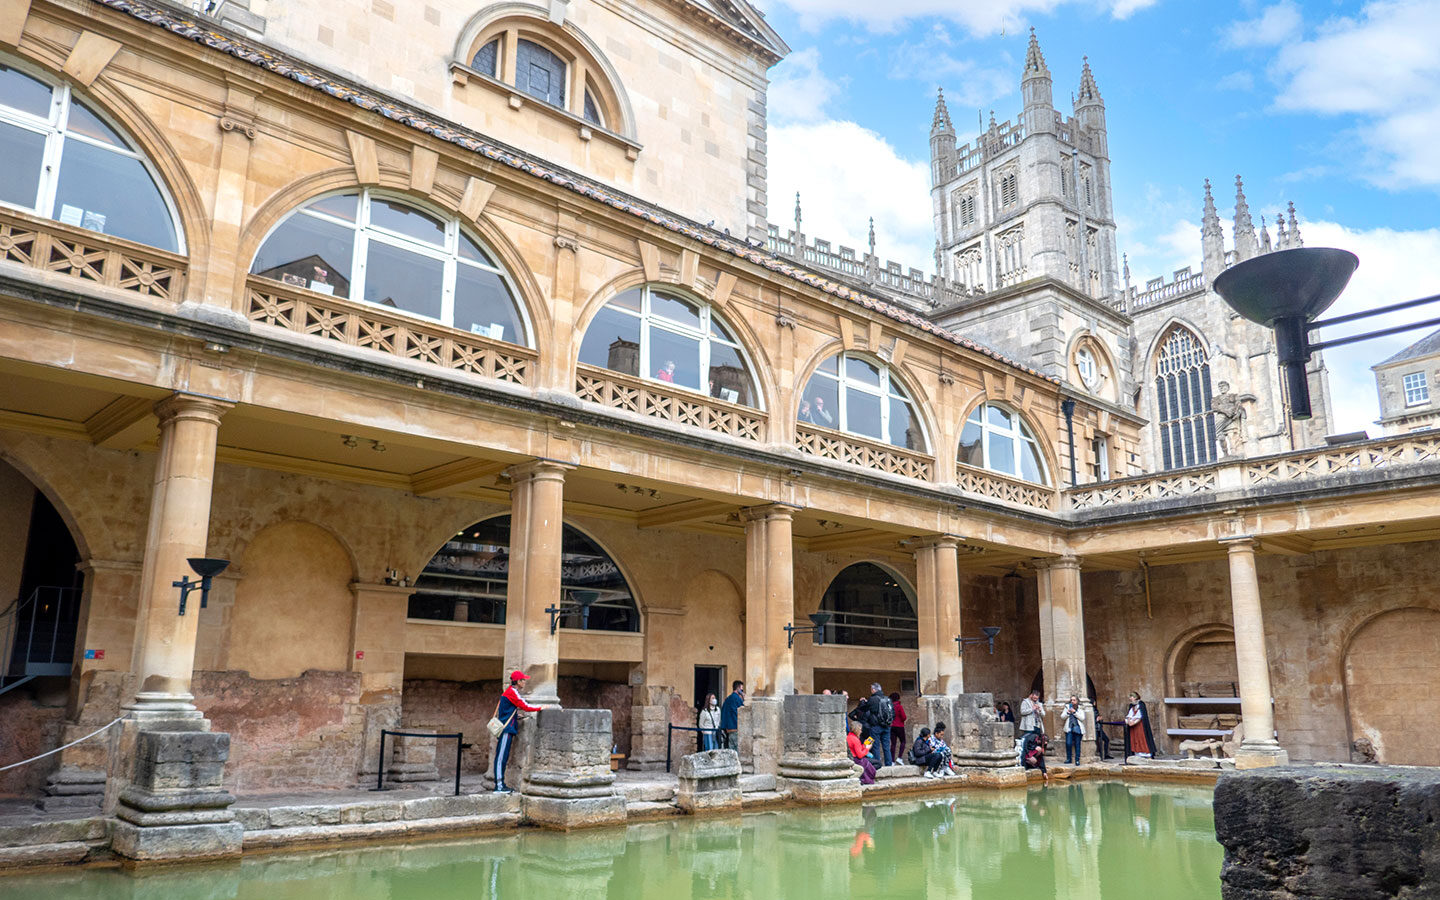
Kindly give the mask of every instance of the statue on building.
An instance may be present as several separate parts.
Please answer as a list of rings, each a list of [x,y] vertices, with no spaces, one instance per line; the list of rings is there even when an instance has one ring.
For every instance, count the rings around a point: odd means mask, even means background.
[[[1211,410],[1215,417],[1215,425],[1217,440],[1218,458],[1223,459],[1240,457],[1244,455],[1243,450],[1245,442],[1244,423],[1247,416],[1246,404],[1255,402],[1256,398],[1250,394],[1241,395],[1232,391],[1229,383],[1221,380],[1218,384],[1218,393],[1211,398]]]

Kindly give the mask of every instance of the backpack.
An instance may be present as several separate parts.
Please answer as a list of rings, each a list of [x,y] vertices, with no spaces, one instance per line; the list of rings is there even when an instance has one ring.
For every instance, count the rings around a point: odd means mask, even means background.
[[[876,724],[882,727],[888,727],[892,724],[894,717],[894,710],[892,701],[887,697],[880,695],[877,715],[879,720]]]

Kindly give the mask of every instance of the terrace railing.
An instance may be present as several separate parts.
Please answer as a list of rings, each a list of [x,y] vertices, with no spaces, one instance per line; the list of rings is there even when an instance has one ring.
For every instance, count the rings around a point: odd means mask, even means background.
[[[748,441],[761,441],[765,438],[767,415],[760,410],[677,388],[670,388],[632,376],[610,370],[579,364],[576,376],[576,392],[581,400],[611,408],[715,432]]]
[[[89,230],[7,209],[0,209],[0,260],[158,299],[178,303],[182,296],[188,261],[183,256]]]
[[[935,459],[928,455],[829,429],[808,425],[796,424],[796,447],[804,453],[827,459],[929,482],[934,481]]]

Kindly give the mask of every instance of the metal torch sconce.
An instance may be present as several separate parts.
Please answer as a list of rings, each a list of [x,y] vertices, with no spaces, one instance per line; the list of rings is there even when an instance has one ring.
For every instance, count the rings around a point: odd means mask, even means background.
[[[575,591],[571,593],[576,599],[577,603],[553,605],[543,610],[550,615],[550,632],[553,636],[557,632],[559,622],[562,617],[579,613],[581,620],[581,630],[588,630],[588,621],[590,610],[598,598],[598,592],[592,591]]]
[[[993,656],[995,638],[1002,629],[998,626],[986,626],[981,629],[983,637],[966,638],[958,635],[955,639],[958,645],[958,652],[963,655],[964,645],[969,644],[988,644],[989,653]]]
[[[823,645],[823,630],[832,617],[831,613],[820,612],[810,614],[809,618],[813,624],[809,626],[796,626],[792,623],[787,623],[784,629],[787,633],[787,646],[793,650],[795,635],[800,634],[807,634],[811,635],[815,645],[819,646]]]
[[[201,577],[193,582],[187,574],[181,580],[172,582],[172,586],[180,589],[178,613],[181,617],[186,614],[187,599],[190,592],[198,589],[201,593],[201,609],[206,608],[208,604],[208,594],[211,588],[213,577],[224,571],[230,565],[230,560],[210,558],[188,558],[187,562],[195,573]]]

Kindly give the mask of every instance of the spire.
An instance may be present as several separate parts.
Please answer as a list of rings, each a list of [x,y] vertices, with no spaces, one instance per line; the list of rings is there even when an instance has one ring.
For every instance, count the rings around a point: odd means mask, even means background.
[[[1086,55],[1083,65],[1077,106],[1092,103],[1104,104]]]
[[[1024,77],[1028,78],[1038,75],[1048,77],[1050,73],[1047,67],[1036,36],[1034,27],[1031,27],[1024,69]]]
[[[1209,180],[1205,178],[1204,185],[1204,208],[1202,218],[1202,233],[1206,238],[1217,237],[1223,238],[1220,221],[1213,197],[1211,184]]]
[[[954,131],[943,94],[943,88],[939,88],[937,96],[937,100],[932,125],[932,135],[944,133],[953,134]]]
[[[1258,245],[1252,220],[1243,188],[1243,181],[1240,175],[1236,175],[1236,195],[1234,219],[1234,241],[1237,260],[1241,261],[1252,258],[1257,255]]]
[[[1033,134],[1052,131],[1054,127],[1053,88],[1051,74],[1046,64],[1033,28],[1031,30],[1021,82],[1023,105],[1021,121],[1028,134]]]
[[[1301,238],[1299,226],[1293,201],[1288,203],[1290,240],[1292,246],[1297,247],[1303,247],[1303,241]]]
[[[797,190],[794,212],[795,231],[797,235],[802,234],[802,222],[801,195]]]
[[[1204,183],[1204,209],[1202,217],[1202,268],[1206,277],[1207,285],[1213,281],[1225,267],[1224,235],[1214,200],[1210,181],[1206,179]]]
[[[1260,245],[1260,253],[1263,254],[1271,252],[1272,246],[1270,237],[1266,223],[1265,215],[1261,216],[1261,225],[1259,233]]]
[[[873,216],[869,218],[869,228],[868,237],[869,253],[872,257],[875,256],[876,246],[876,237]]]
[[[1277,217],[1277,226],[1276,249],[1289,249],[1291,245],[1289,237],[1287,233],[1285,216],[1282,214]]]

